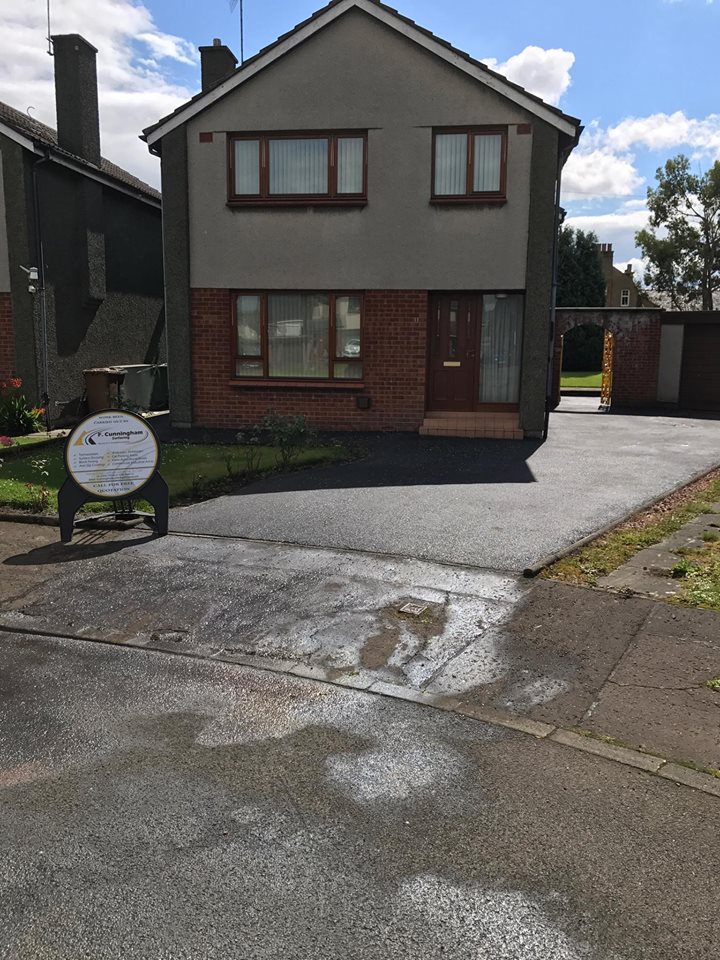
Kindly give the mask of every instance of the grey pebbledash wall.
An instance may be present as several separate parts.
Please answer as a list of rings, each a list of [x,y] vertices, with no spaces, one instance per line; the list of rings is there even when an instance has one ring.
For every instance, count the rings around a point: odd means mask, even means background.
[[[551,328],[553,256],[555,232],[555,201],[558,170],[558,132],[548,125],[536,123],[533,144],[530,183],[529,224],[527,246],[526,288],[522,367],[520,391],[520,423],[527,437],[541,437],[544,427],[549,360],[552,350],[550,339]]]
[[[533,135],[517,135],[517,124],[541,125],[537,118],[358,10],[349,12],[192,120],[186,125],[189,174],[190,286],[200,288],[254,287],[279,288],[440,289],[524,289],[525,283]],[[363,208],[228,208],[226,132],[300,129],[368,129],[368,205]],[[506,205],[437,207],[430,204],[432,127],[473,124],[509,124],[507,194]],[[200,132],[213,132],[213,142],[199,142]]]
[[[40,299],[29,294],[27,277],[19,267],[39,264],[39,239],[42,239],[46,283],[48,383],[53,418],[63,411],[55,402],[70,402],[73,413],[84,390],[83,369],[99,365],[165,361],[165,350],[160,209],[49,161],[41,160],[14,142],[0,136],[5,207],[8,277],[11,294],[15,373],[22,378],[27,397],[39,403],[45,388],[42,360],[46,350],[45,335],[40,322]],[[37,207],[34,201],[33,163],[37,181]]]
[[[38,200],[45,263],[48,315],[49,392],[55,415],[63,408],[54,403],[75,402],[84,392],[83,369],[100,365],[164,362],[165,351],[160,214],[158,208],[50,162],[37,168]],[[42,335],[36,324],[38,341]],[[42,350],[42,343],[38,342],[38,355]]]
[[[190,299],[190,247],[189,232],[187,140],[185,127],[180,127],[163,138],[161,163],[163,190],[163,204],[162,209],[164,250],[165,302],[169,333],[167,340],[171,419],[174,426],[190,427],[193,419],[192,390],[192,357]]]

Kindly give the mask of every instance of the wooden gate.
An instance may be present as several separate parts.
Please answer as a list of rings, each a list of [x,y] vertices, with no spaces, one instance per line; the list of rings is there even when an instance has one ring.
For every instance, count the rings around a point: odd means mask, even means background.
[[[602,367],[601,390],[599,412],[608,412],[610,408],[612,400],[613,372],[613,366],[615,335],[605,328],[604,337]]]

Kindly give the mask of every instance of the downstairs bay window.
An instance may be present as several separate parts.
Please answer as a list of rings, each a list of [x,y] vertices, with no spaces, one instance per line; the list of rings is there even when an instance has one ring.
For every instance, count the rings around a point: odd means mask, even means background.
[[[356,293],[307,292],[301,293],[239,292],[233,296],[234,362],[233,377],[239,379],[357,381],[362,379],[361,330],[362,320],[362,297]]]

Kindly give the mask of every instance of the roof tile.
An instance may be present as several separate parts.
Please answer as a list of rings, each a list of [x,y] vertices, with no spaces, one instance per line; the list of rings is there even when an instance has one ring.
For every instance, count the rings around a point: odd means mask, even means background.
[[[151,186],[105,158],[101,158],[100,168],[83,158],[62,149],[58,144],[58,139],[56,130],[28,115],[0,101],[0,121],[18,132],[43,145],[51,148],[58,153],[66,156],[90,170],[98,170],[106,176],[155,200],[161,200],[161,193]]]

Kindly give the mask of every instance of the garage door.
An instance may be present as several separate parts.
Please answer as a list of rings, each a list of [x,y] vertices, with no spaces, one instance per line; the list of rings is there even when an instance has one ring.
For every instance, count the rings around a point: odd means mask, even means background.
[[[687,409],[704,410],[720,410],[720,324],[685,324],[680,394],[680,406]]]

